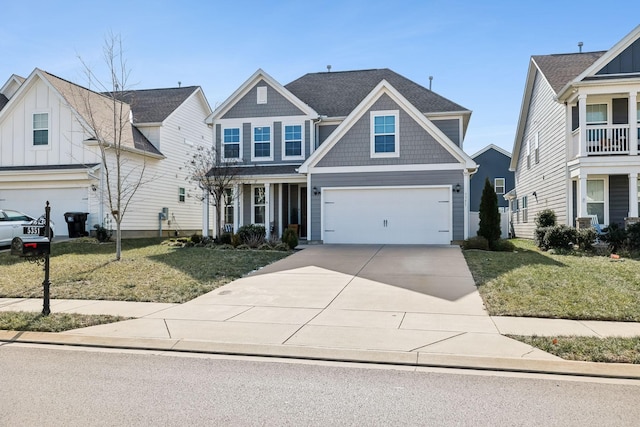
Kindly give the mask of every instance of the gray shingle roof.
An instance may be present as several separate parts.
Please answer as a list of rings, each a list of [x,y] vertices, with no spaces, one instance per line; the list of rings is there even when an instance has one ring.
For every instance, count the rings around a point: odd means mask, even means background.
[[[600,51],[598,52],[592,52],[565,54],[542,55],[532,56],[532,59],[537,65],[550,84],[556,95],[568,83],[579,75],[603,55],[607,51]]]
[[[67,164],[55,165],[17,166],[8,166],[0,167],[0,171],[22,171],[45,170],[65,170],[86,169],[90,169],[100,164],[98,163],[92,163],[88,164]]]
[[[200,87],[197,86],[187,86],[189,87],[134,90],[118,93],[116,95],[119,100],[125,102],[131,106],[133,112],[134,124],[141,123],[155,123],[162,122],[174,111],[195,91]]]
[[[271,175],[296,175],[298,174],[296,170],[301,166],[298,164],[294,164],[290,165],[277,165],[271,166],[267,165],[263,166],[237,166],[237,176],[254,176],[258,175],[262,176]]]
[[[467,111],[467,109],[404,77],[387,68],[353,71],[309,73],[286,85],[287,89],[321,115],[332,117],[343,117],[351,113],[357,106],[375,87],[383,79],[387,81],[410,102],[423,113],[442,112],[454,112]]]

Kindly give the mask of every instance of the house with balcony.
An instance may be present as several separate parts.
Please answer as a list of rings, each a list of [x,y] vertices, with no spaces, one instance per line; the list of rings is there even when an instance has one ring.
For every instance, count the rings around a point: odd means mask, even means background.
[[[535,227],[534,220],[537,213],[545,208],[554,210],[560,223],[575,226],[577,218],[595,217],[603,227],[613,223],[621,225],[638,217],[638,175],[640,171],[639,143],[640,139],[640,106],[637,101],[640,88],[640,25],[607,51],[531,56],[510,167],[515,173],[515,188],[505,196],[510,202],[513,227],[517,236],[531,238]]]
[[[329,243],[428,243],[447,244],[468,237],[469,179],[478,166],[462,149],[471,111],[388,69],[309,73],[286,85],[281,84],[262,70],[258,70],[209,116],[207,123],[212,126],[216,151],[222,162],[228,162],[236,168],[235,179],[223,210],[225,229],[236,230],[246,224],[264,224],[268,235],[280,237],[285,228],[296,229],[300,237],[309,241]]]

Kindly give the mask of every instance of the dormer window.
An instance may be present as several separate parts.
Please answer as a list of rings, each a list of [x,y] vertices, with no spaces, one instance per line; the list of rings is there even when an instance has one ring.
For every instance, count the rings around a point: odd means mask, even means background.
[[[393,111],[374,111],[370,113],[371,123],[371,157],[399,157],[398,119],[398,110]]]
[[[49,119],[48,121],[49,113],[34,113],[33,116],[33,146],[47,146],[49,143]]]

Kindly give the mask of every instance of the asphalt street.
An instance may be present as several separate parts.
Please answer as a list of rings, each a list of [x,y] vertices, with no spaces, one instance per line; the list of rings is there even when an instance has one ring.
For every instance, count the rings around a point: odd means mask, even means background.
[[[637,404],[640,388],[639,381],[503,374],[365,365],[294,363],[276,360],[238,359],[208,356],[95,351],[38,347],[5,344],[0,347],[0,364],[3,385],[0,389],[0,424],[28,426],[45,425],[347,425],[600,426],[604,425],[633,426],[640,417],[640,408]]]

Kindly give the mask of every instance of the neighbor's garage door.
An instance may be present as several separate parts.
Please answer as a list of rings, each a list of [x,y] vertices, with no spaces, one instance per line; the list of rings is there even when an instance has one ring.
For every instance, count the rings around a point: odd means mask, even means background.
[[[64,217],[64,212],[88,212],[88,190],[85,188],[53,188],[49,189],[32,189],[10,190],[0,190],[0,208],[11,209],[21,211],[31,216],[37,217],[44,215],[46,202],[49,201],[51,208],[51,219],[55,225],[55,234],[59,236],[68,235],[68,229]],[[92,225],[87,223],[87,231],[89,231]]]
[[[323,193],[323,243],[354,243],[359,244],[374,243],[397,244],[449,244],[452,239],[451,225],[452,221],[451,198],[450,187],[394,187],[374,188],[361,187],[357,188],[324,188]]]

